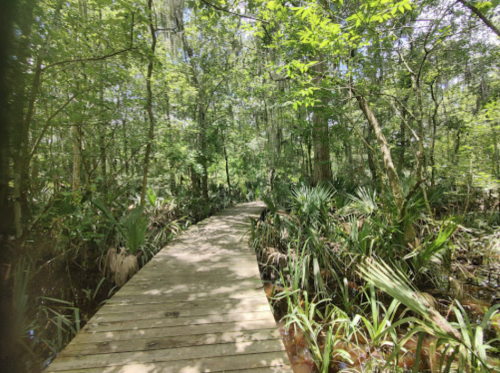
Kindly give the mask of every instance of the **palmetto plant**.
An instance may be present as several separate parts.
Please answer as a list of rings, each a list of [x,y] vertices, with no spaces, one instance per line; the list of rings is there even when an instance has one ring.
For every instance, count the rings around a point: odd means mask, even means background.
[[[360,268],[360,273],[366,280],[387,293],[405,305],[419,317],[407,317],[395,322],[387,332],[391,331],[398,326],[411,323],[415,326],[410,329],[406,337],[399,343],[401,347],[408,338],[421,333],[432,335],[434,339],[429,348],[429,356],[436,356],[437,351],[441,351],[441,359],[432,361],[434,370],[443,372],[457,371],[481,372],[494,372],[488,357],[488,350],[492,350],[492,344],[495,340],[484,342],[484,330],[490,320],[498,311],[500,305],[496,305],[488,311],[479,325],[470,322],[464,309],[458,302],[454,309],[458,322],[450,323],[430,305],[426,298],[410,285],[408,278],[398,270],[390,267],[383,262],[367,261]],[[386,363],[390,364],[397,356],[398,350],[397,347]],[[419,349],[423,340],[419,337]]]
[[[144,246],[147,241],[147,235],[148,223],[147,219],[143,215],[143,207],[136,207],[120,220],[120,232],[126,244],[127,249],[132,253],[136,254],[138,250]]]
[[[356,190],[356,195],[351,194],[347,194],[348,203],[338,212],[342,215],[347,215],[354,214],[363,216],[368,217],[375,213],[378,209],[378,205],[376,199],[376,192],[368,188],[364,187],[361,187]]]
[[[333,187],[325,183],[322,183],[314,188],[306,186],[303,186],[293,189],[292,194],[292,208],[295,213],[301,222],[307,226],[311,226],[318,227],[318,224],[324,224],[328,219],[328,212],[331,200],[335,193]]]
[[[97,199],[93,201],[94,205],[102,211],[116,229],[119,235],[124,242],[129,252],[136,254],[138,250],[146,244],[147,236],[148,221],[143,215],[143,207],[138,207],[134,208],[118,222],[108,208],[99,200]]]
[[[425,279],[433,277],[428,274],[438,265],[443,264],[445,252],[448,248],[447,244],[451,235],[455,232],[457,225],[453,222],[451,222],[446,225],[443,225],[435,238],[431,236],[422,243],[413,248],[412,252],[405,256],[404,259],[408,261],[413,272],[416,282],[420,283]]]
[[[371,257],[375,246],[376,241],[376,237],[372,235],[372,228],[370,222],[366,222],[362,225],[361,230],[358,226],[358,221],[357,216],[353,215],[348,217],[349,229],[349,235],[346,241],[346,247],[349,254],[355,256],[363,258],[366,257]]]

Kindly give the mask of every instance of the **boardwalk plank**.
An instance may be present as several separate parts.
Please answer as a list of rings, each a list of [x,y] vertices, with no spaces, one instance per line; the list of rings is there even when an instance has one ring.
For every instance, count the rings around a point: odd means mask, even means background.
[[[61,356],[51,368],[52,371],[62,371],[70,369],[84,369],[100,367],[103,360],[106,361],[106,366],[117,366],[131,364],[140,364],[152,362],[156,363],[170,361],[185,360],[187,355],[191,359],[197,359],[226,356],[256,354],[260,353],[281,351],[282,347],[273,340],[265,340],[256,342],[251,341],[210,345],[193,346],[154,350],[150,351],[130,352],[93,355],[74,356],[68,357]]]
[[[157,338],[171,336],[175,336],[231,331],[255,330],[272,328],[275,325],[274,320],[260,320],[242,321],[222,323],[215,323],[207,325],[194,325],[136,329],[125,330],[109,331],[101,332],[97,330],[87,331],[82,330],[73,340],[79,343],[102,342],[117,340],[124,340],[136,338]]]
[[[161,302],[173,302],[196,301],[201,302],[210,299],[220,299],[220,303],[227,299],[260,298],[263,292],[263,287],[260,289],[252,289],[240,292],[236,292],[231,288],[224,288],[222,287],[218,290],[210,291],[199,293],[165,293],[161,290],[153,289],[149,293],[146,291],[142,293],[130,294],[126,293],[122,295],[118,292],[107,304],[149,304]]]
[[[95,321],[87,324],[82,332],[89,332],[97,329],[99,332],[138,329],[179,326],[198,325],[232,322],[259,320],[267,320],[273,322],[275,321],[269,310],[260,312],[256,312],[241,314],[224,314],[180,317],[178,313],[169,313],[158,318],[145,318],[138,320],[107,321]]]
[[[194,308],[186,308],[178,307],[171,309],[163,307],[156,311],[150,309],[146,304],[143,312],[134,312],[135,308],[127,307],[122,307],[122,312],[107,313],[98,315],[91,320],[95,323],[108,323],[124,321],[147,320],[165,318],[173,319],[174,322],[184,323],[183,319],[188,317],[207,318],[224,318],[230,321],[236,321],[234,320],[245,315],[253,315],[255,313],[265,313],[272,317],[269,313],[269,304],[252,304],[252,312],[250,313],[245,309],[246,313],[242,313],[241,309],[231,310],[232,309],[218,311],[211,308],[200,307]],[[91,323],[86,324],[91,326]]]
[[[109,303],[98,312],[95,317],[98,317],[109,314],[128,312],[140,313],[149,311],[182,312],[186,314],[197,315],[227,313],[242,313],[253,309],[254,306],[265,305],[270,309],[267,299],[262,297],[249,297],[251,298],[231,299],[226,299],[221,301],[220,299],[213,299],[198,301],[170,302],[158,302],[141,304],[141,303],[134,304],[126,303]]]
[[[62,372],[73,373],[183,373],[224,372],[231,370],[238,371],[243,369],[247,369],[271,367],[286,367],[288,364],[288,359],[284,356],[283,352],[268,352],[266,353],[261,353],[242,355],[212,357],[200,359],[189,359],[165,362],[134,363],[118,366],[102,366],[97,368],[81,369],[70,369],[62,371],[54,371],[49,368],[46,373]]]
[[[149,338],[118,341],[90,343],[72,343],[66,347],[60,356],[94,355],[115,352],[127,352],[142,351],[171,348],[180,347],[204,345],[210,345],[222,343],[257,341],[282,338],[279,332],[275,327],[268,329],[263,329],[255,331],[244,331],[202,334],[156,338]]]

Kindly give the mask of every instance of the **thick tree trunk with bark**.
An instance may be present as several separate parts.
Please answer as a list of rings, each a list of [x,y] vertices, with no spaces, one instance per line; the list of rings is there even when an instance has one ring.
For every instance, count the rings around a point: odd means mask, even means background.
[[[312,135],[314,155],[314,163],[313,184],[316,185],[323,181],[331,181],[332,178],[330,160],[329,142],[328,119],[326,116],[326,108],[328,104],[328,100],[323,97],[321,107],[317,106],[314,108],[313,115],[313,126]],[[321,83],[325,62],[316,65],[314,69],[317,74],[315,80],[317,85]]]

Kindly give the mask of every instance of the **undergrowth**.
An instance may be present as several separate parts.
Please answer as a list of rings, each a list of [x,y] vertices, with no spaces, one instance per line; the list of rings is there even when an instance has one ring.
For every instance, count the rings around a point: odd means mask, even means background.
[[[274,284],[274,306],[281,307],[286,328],[298,330],[305,335],[317,369],[322,372],[351,371],[374,372],[378,371],[489,372],[497,371],[500,365],[497,356],[499,342],[491,328],[498,315],[499,305],[486,307],[478,320],[461,302],[466,299],[458,289],[456,258],[461,246],[467,244],[462,235],[469,230],[463,226],[464,216],[437,219],[429,216],[423,196],[418,192],[407,197],[404,214],[399,214],[389,195],[380,196],[369,188],[359,188],[352,193],[338,193],[327,183],[316,187],[298,186],[290,189],[279,187],[261,197],[268,209],[252,224],[251,237],[264,277]],[[442,201],[440,192],[430,192],[430,204],[437,209]],[[498,252],[498,237],[493,234],[489,240],[489,252]]]

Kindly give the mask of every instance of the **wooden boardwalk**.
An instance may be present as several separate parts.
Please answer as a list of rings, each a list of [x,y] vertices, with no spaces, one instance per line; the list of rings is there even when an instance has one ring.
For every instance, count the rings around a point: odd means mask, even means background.
[[[44,372],[121,373],[191,373],[214,372],[238,373],[291,372],[286,354],[263,288],[255,256],[248,247],[246,233],[249,227],[248,216],[257,217],[263,206],[260,202],[252,202],[227,209],[189,228],[186,233],[163,249],[100,309],[82,330],[48,367]]]

